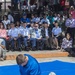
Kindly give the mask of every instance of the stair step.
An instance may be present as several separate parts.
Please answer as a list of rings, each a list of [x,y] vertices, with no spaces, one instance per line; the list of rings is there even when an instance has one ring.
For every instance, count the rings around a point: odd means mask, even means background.
[[[36,58],[45,58],[58,57],[66,57],[70,54],[67,52],[53,52],[43,53],[44,52],[40,53],[34,54],[36,53],[33,54],[29,54]],[[17,55],[19,54],[14,54],[12,55],[6,55],[6,60],[15,60]]]

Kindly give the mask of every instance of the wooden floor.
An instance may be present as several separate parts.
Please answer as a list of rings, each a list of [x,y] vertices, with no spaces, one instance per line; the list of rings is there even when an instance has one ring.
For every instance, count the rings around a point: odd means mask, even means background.
[[[58,57],[66,57],[70,54],[67,52],[55,51],[51,52],[51,51],[46,52],[42,51],[43,52],[37,52],[33,53],[35,52],[29,53],[29,54],[36,58],[45,58]],[[15,60],[17,55],[18,55],[18,53],[14,54],[14,53],[10,54],[7,54],[6,56],[6,60]],[[25,54],[23,51],[22,54]]]

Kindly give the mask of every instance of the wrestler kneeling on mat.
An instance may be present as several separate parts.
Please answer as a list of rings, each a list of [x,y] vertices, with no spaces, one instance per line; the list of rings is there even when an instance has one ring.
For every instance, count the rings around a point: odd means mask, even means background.
[[[30,55],[26,54],[24,55],[20,54],[16,57],[16,61],[20,68],[20,71],[21,75],[41,75],[40,67],[38,62],[35,58]]]

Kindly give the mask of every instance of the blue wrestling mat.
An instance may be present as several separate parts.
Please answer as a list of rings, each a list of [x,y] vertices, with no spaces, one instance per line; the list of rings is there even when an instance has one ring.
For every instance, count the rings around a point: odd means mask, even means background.
[[[55,72],[56,74],[57,75],[75,75],[75,63],[70,63],[58,61],[52,61],[54,62],[50,62],[40,63],[41,71],[42,71],[42,75],[49,75],[50,72]],[[0,75],[20,75],[19,71],[19,67],[17,65],[14,65],[10,66],[1,66],[0,69]]]

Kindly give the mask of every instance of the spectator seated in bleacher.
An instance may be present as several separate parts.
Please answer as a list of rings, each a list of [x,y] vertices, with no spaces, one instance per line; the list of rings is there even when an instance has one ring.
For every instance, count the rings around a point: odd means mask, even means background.
[[[18,20],[15,24],[15,26],[18,30],[20,26],[20,22]]]
[[[20,22],[25,22],[30,23],[30,19],[26,17],[28,16],[25,14],[23,14],[23,16],[20,20]]]
[[[25,47],[26,52],[28,49],[28,43],[27,42],[30,38],[29,32],[29,28],[25,27],[27,26],[27,23],[26,24],[24,21],[23,26],[24,27],[19,30],[19,34],[20,38],[19,36],[20,43],[21,45],[22,40],[24,45]]]
[[[10,12],[8,12],[8,21],[9,19],[11,23],[14,22],[14,19]]]
[[[52,11],[51,13],[47,14],[47,19],[49,19],[50,23],[50,25],[51,29],[52,29],[54,25],[53,24],[55,20],[54,19]]]
[[[42,36],[43,41],[44,39],[44,43],[46,48],[45,49],[49,50],[47,49],[51,50],[52,46],[51,48],[52,43],[51,42],[52,38],[52,34],[51,29],[52,28],[48,27],[48,23],[46,22],[44,22],[44,26],[41,30]]]
[[[45,18],[47,17],[45,13],[43,16],[45,16],[43,18],[40,22],[40,24],[43,24],[43,22],[47,22],[49,27],[50,26],[50,22],[49,19]]]
[[[2,22],[3,22],[5,28],[7,29],[7,25],[10,24],[10,20],[8,19],[7,15],[4,15],[3,18]]]
[[[35,14],[35,23],[39,23],[40,21],[40,16],[39,18],[37,14]]]
[[[68,33],[66,33],[65,39],[64,37],[62,43],[61,47],[61,51],[65,51],[69,52],[69,56],[74,56],[75,58],[75,47],[73,47],[73,40],[70,34]]]
[[[1,21],[0,26],[0,59],[1,61],[5,59],[6,53],[6,41],[4,40],[7,40],[7,32],[5,28],[4,29],[4,25]]]
[[[32,48],[34,51],[37,46],[37,49],[43,49],[43,43],[42,45],[38,45],[41,43],[38,43],[43,41],[42,38],[41,29],[39,29],[39,27],[38,23],[35,23],[34,27],[30,30],[30,39],[32,44]]]
[[[5,28],[3,23],[1,21],[0,26],[0,38],[5,39],[6,41],[7,37],[7,30]]]
[[[54,20],[54,21],[58,21],[58,14],[56,13],[54,13],[54,18],[53,16]]]
[[[40,22],[40,16],[39,18],[37,14],[31,14],[31,22],[35,23],[33,22],[38,23]]]
[[[33,22],[35,22],[35,15],[33,14],[31,14],[31,22],[35,23]]]
[[[18,38],[19,38],[19,30],[16,28],[14,23],[9,24],[11,25],[11,29],[9,30],[8,31],[8,36],[10,37],[9,40],[9,41],[11,45],[12,50],[15,50],[16,48],[20,49],[21,47],[20,42]],[[17,42],[17,47],[16,45]]]
[[[31,22],[31,24],[29,30],[33,29],[34,25],[34,22]]]
[[[71,14],[73,19],[75,19],[75,9],[72,5],[69,10],[69,14]]]
[[[52,29],[52,33],[53,41],[56,46],[55,50],[56,49],[59,49],[60,47],[59,48],[60,44],[60,40],[63,38],[61,36],[62,32],[61,28],[58,26],[58,22],[56,20],[54,24],[56,26]]]
[[[72,45],[72,41],[73,41],[70,34],[68,32],[65,37],[64,39],[63,37],[62,45],[61,46],[61,50],[65,51],[68,51],[70,53],[72,50],[73,46]],[[64,49],[65,50],[63,50],[63,49]]]

